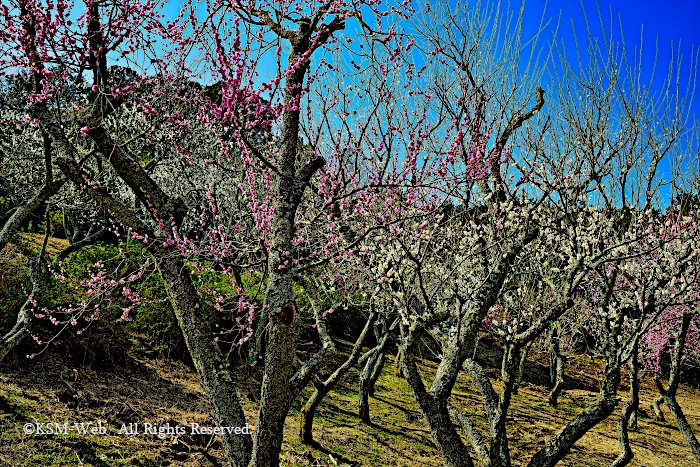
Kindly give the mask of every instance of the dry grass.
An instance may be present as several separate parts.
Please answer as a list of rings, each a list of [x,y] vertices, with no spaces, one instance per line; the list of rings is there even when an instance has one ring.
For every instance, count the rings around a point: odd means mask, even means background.
[[[39,252],[43,243],[44,238],[44,234],[34,233],[27,233],[23,232],[19,234],[19,240],[23,243],[23,247],[35,253]],[[68,240],[54,237],[49,237],[46,248],[46,252],[50,258],[53,258],[64,249],[69,246]],[[13,246],[11,244],[7,246]]]
[[[134,351],[127,368],[100,373],[86,369],[76,371],[57,356],[44,356],[34,361],[20,359],[0,365],[0,465],[15,466],[209,466],[222,464],[223,454],[220,444],[206,436],[171,436],[161,439],[154,435],[117,435],[122,423],[135,422],[186,426],[195,421],[204,425],[215,425],[208,404],[195,372],[179,363],[166,362],[147,357],[148,352]],[[322,450],[309,448],[301,443],[298,436],[298,413],[302,400],[295,401],[285,429],[286,434],[281,466],[296,466],[333,465],[330,455],[339,463],[350,461],[365,466],[443,466],[424,422],[404,380],[397,376],[390,358],[377,385],[377,396],[371,400],[373,426],[360,425],[357,415],[357,370],[353,371],[341,386],[324,401],[317,416],[314,435]],[[509,419],[514,465],[525,465],[530,456],[569,419],[595,398],[595,392],[581,389],[564,391],[557,409],[547,406],[547,387],[526,383],[514,399]],[[636,456],[631,465],[649,467],[684,467],[696,464],[673,421],[660,422],[641,416],[638,431],[630,433]],[[616,414],[584,436],[560,466],[608,466],[617,455]],[[22,432],[23,423],[35,421],[86,422],[100,420],[110,429],[107,435],[78,434],[30,436]],[[485,423],[477,393],[466,377],[460,377],[452,401],[471,414],[483,430]],[[693,427],[700,431],[700,390],[682,388],[679,399]],[[567,367],[568,375],[582,380],[583,386],[595,384],[596,364],[579,358]],[[642,390],[642,406],[649,414],[653,393],[651,382],[646,380]],[[234,375],[247,383],[245,393],[255,393],[254,385],[244,369]],[[244,404],[249,420],[255,420],[255,403],[244,397]],[[423,367],[424,375],[434,371],[435,363],[427,361]]]

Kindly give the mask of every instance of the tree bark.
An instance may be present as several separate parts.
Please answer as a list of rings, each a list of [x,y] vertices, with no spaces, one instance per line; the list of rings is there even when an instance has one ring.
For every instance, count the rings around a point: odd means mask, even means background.
[[[573,445],[591,429],[612,414],[617,403],[617,391],[620,381],[620,364],[617,347],[607,348],[603,383],[600,395],[597,400],[568,423],[555,437],[548,441],[544,447],[534,455],[528,464],[528,467],[552,467],[565,457]]]
[[[435,391],[431,394],[425,388],[415,361],[414,348],[414,342],[409,335],[404,340],[400,348],[402,369],[406,380],[418,404],[445,463],[446,467],[473,467],[474,463],[468,451],[451,420],[447,400],[441,400],[435,396]]]
[[[565,357],[560,353],[558,326],[552,328],[550,336],[550,380],[553,386],[548,398],[549,405],[555,408],[558,404],[558,398],[564,386],[564,373]]]
[[[290,382],[294,368],[294,359],[298,332],[295,326],[287,324],[280,319],[279,313],[284,304],[293,301],[292,282],[288,274],[272,272],[270,279],[270,284],[266,300],[270,311],[270,321],[267,326],[267,333],[264,374],[261,391],[261,396],[254,441],[253,454],[250,465],[256,467],[278,467],[284,425],[292,400],[292,390]]]
[[[59,181],[45,183],[38,192],[28,201],[23,205],[18,207],[12,215],[3,226],[2,230],[0,230],[0,250],[1,252],[23,223],[43,206],[52,196],[58,192],[65,182],[62,180]]]
[[[313,422],[315,414],[317,408],[328,393],[335,388],[352,366],[354,366],[359,358],[362,346],[373,323],[376,315],[372,312],[362,332],[358,337],[350,354],[343,364],[334,371],[325,381],[315,384],[316,389],[312,395],[300,411],[300,435],[304,444],[311,444],[314,442],[313,435]]]
[[[676,343],[672,355],[669,382],[667,388],[664,388],[658,376],[654,379],[661,396],[654,401],[654,408],[657,414],[657,417],[663,420],[663,413],[660,406],[661,402],[665,403],[674,417],[679,429],[695,458],[700,462],[700,445],[680,406],[677,401],[676,395],[679,386],[682,367],[682,359],[688,331],[691,322],[694,315],[690,313],[684,313],[682,317],[681,326],[676,337]]]
[[[520,348],[511,344],[506,347],[502,363],[502,370],[501,370],[503,386],[495,413],[495,416],[491,423],[492,438],[490,452],[490,459],[492,467],[511,467],[511,462],[507,432],[506,419],[521,360]]]
[[[27,262],[30,272],[30,277],[32,281],[32,291],[23,304],[18,314],[16,323],[10,331],[3,336],[0,346],[0,362],[4,359],[9,352],[13,349],[30,333],[33,321],[33,313],[32,309],[37,300],[45,293],[47,285],[47,278],[42,270],[41,263],[41,258],[30,257]]]
[[[448,405],[448,409],[450,413],[459,424],[465,432],[480,461],[484,467],[490,467],[489,448],[482,435],[476,428],[469,417],[461,412],[449,403]]]
[[[206,318],[201,309],[198,293],[191,280],[189,270],[181,258],[160,254],[158,268],[163,280],[191,357],[202,381],[203,388],[211,400],[216,417],[220,426],[246,427],[246,419],[234,383],[226,366],[224,356],[214,341]],[[252,440],[250,435],[223,432],[221,438],[229,460],[233,466],[244,467],[248,465],[252,449]]]
[[[369,402],[369,396],[373,394],[373,386],[372,381],[379,359],[383,358],[385,349],[389,340],[389,331],[385,328],[384,334],[376,347],[372,350],[372,354],[367,360],[360,375],[359,382],[358,407],[358,411],[361,422],[367,425],[371,425],[370,409]]]
[[[655,413],[655,416],[658,421],[665,421],[665,418],[661,405],[664,401],[664,397],[662,396],[658,396],[660,397],[655,398],[652,404],[652,407]]]
[[[527,362],[527,358],[530,350],[534,341],[529,341],[523,349],[518,368],[518,370],[513,387],[513,395],[517,395],[520,387]]]
[[[385,360],[385,352],[380,352],[376,358],[376,362],[374,366],[368,383],[369,388],[369,395],[374,397],[376,388],[376,383],[381,375],[384,366]]]
[[[624,467],[633,459],[634,455],[629,442],[629,438],[628,425],[631,417],[635,412],[638,406],[639,402],[638,353],[638,342],[635,342],[633,347],[632,356],[630,360],[630,392],[629,397],[625,404],[619,417],[617,425],[618,441],[621,453],[611,465],[611,467]]]

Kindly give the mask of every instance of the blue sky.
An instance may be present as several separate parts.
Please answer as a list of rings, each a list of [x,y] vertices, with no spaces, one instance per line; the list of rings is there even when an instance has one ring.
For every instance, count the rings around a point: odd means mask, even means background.
[[[663,2],[646,0],[631,1],[625,0],[599,0],[598,4],[607,28],[609,24],[611,8],[614,22],[614,37],[619,39],[619,20],[621,20],[628,48],[639,45],[642,26],[644,34],[644,57],[647,66],[651,66],[657,37],[659,46],[657,72],[657,78],[662,79],[665,75],[666,67],[671,57],[671,44],[677,49],[680,40],[684,71],[687,72],[693,44],[697,48],[700,44],[700,0],[672,0]],[[585,25],[582,3],[576,0],[557,1],[527,0],[525,17],[527,32],[533,33],[536,29],[546,3],[546,15],[555,19],[561,11],[561,26],[557,36],[568,44],[573,44],[572,18],[580,40],[585,38]],[[584,0],[585,10],[594,34],[600,34],[598,12],[595,1]],[[694,102],[694,113],[700,117],[700,99],[696,98]],[[515,4],[511,8],[517,8],[520,4]]]

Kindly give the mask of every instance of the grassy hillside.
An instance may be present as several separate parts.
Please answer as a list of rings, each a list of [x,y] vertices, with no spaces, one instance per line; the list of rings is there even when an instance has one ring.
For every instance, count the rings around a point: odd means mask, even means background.
[[[207,435],[158,436],[145,434],[129,436],[117,433],[123,423],[151,423],[157,426],[190,424],[215,425],[196,373],[182,364],[155,359],[147,343],[139,342],[132,350],[126,367],[98,372],[87,369],[75,369],[58,355],[45,355],[33,360],[18,357],[0,365],[0,465],[27,466],[217,466],[223,463],[223,452],[217,440]],[[434,447],[425,424],[404,380],[396,376],[391,357],[377,385],[376,397],[370,400],[374,426],[360,425],[356,412],[357,398],[357,370],[352,372],[338,390],[332,393],[320,408],[315,427],[315,438],[321,444],[313,449],[303,445],[298,438],[298,413],[302,400],[295,401],[287,423],[282,466],[328,466],[346,463],[365,466],[441,466],[442,462]],[[596,364],[582,357],[567,367],[567,376],[572,378],[571,389],[564,392],[556,409],[546,404],[547,387],[537,384],[537,367],[533,364],[519,395],[515,397],[509,419],[514,465],[523,465],[532,453],[568,419],[595,398],[595,380]],[[682,467],[696,464],[673,421],[660,422],[641,416],[638,431],[630,433],[636,455],[632,466]],[[560,466],[608,466],[617,454],[615,415],[585,436]],[[107,434],[26,435],[22,428],[27,422],[95,422],[100,420],[106,428]],[[476,391],[463,376],[457,384],[452,401],[475,415],[482,429],[485,425]],[[682,387],[679,399],[693,427],[700,431],[700,391]],[[249,370],[240,369],[233,374],[242,382],[244,401],[249,420],[255,420],[255,382]],[[642,389],[642,406],[649,414],[653,395],[651,381],[646,379]],[[424,361],[423,374],[432,372],[436,364]]]

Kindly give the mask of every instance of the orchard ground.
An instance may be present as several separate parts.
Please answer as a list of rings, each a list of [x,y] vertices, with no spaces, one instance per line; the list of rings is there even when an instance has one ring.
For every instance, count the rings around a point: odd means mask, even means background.
[[[118,432],[123,423],[151,423],[155,426],[216,425],[196,372],[179,362],[155,358],[146,336],[134,338],[125,366],[101,370],[79,368],[60,354],[48,352],[30,361],[17,353],[0,365],[0,465],[25,466],[224,466],[224,452],[216,437],[189,434],[161,438],[152,434],[123,435]],[[394,356],[389,356],[371,402],[373,426],[361,425],[357,413],[358,369],[353,369],[336,391],[332,392],[320,407],[314,429],[318,446],[310,448],[302,444],[298,436],[299,411],[303,400],[296,400],[286,424],[281,466],[330,466],[346,464],[368,466],[442,466],[443,462],[432,441],[426,425],[404,380],[396,375]],[[532,355],[519,395],[515,396],[509,420],[514,465],[520,465],[566,422],[595,398],[599,363],[584,356],[570,359],[566,369],[570,389],[564,391],[557,409],[547,405],[548,388],[542,380],[545,358]],[[652,378],[644,378],[641,392],[641,413],[638,430],[630,432],[635,457],[630,465],[648,467],[677,467],[694,465],[695,461],[670,416],[665,423],[654,420],[651,407],[654,391]],[[581,439],[561,466],[608,466],[618,454],[615,425],[621,402],[615,413]],[[32,422],[95,422],[99,420],[107,427],[108,434],[26,435],[22,425]],[[476,389],[464,374],[459,378],[452,399],[455,404],[472,414],[483,431],[485,423]],[[257,371],[242,367],[232,372],[239,380],[248,419],[254,420]],[[700,390],[682,387],[678,398],[694,430],[700,429]],[[481,345],[480,359],[488,366],[495,361],[487,345]],[[424,375],[432,373],[437,365],[425,358],[420,366]],[[341,341],[336,358],[339,362],[349,352],[351,345]],[[624,377],[619,396],[625,397],[628,388]],[[489,367],[491,377],[497,374],[496,368]],[[308,387],[303,397],[311,395]]]

